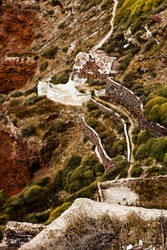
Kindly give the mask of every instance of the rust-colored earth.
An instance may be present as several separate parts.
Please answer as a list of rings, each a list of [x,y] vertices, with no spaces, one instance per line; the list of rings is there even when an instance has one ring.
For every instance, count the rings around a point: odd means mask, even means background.
[[[33,59],[28,61],[24,60],[20,62],[12,60],[12,56],[19,56],[21,53],[22,57],[26,51],[30,46],[34,40],[36,34],[39,30],[40,22],[37,16],[37,12],[32,9],[25,9],[17,7],[12,7],[4,6],[0,8],[0,58],[2,58],[0,62],[0,93],[4,93],[6,94],[16,89],[23,87],[27,82],[34,75],[37,64]],[[3,57],[9,56],[8,60]]]

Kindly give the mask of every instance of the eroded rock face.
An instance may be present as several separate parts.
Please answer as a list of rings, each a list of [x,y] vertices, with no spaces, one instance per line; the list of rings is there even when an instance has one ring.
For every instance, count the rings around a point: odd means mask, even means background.
[[[35,72],[37,65],[36,61],[32,60],[27,60],[27,56],[33,56],[31,55],[27,55],[26,49],[29,48],[34,40],[36,32],[39,30],[40,22],[37,16],[37,11],[33,9],[27,9],[27,5],[23,4],[18,6],[19,0],[16,5],[15,1],[5,1],[0,8],[0,58],[1,56],[0,65],[0,83],[1,81],[0,89],[0,93],[4,93],[6,94],[13,90],[17,89],[21,87],[25,86],[28,80],[32,78]],[[20,57],[24,60],[19,60]]]
[[[11,221],[9,221],[6,226],[2,243],[0,245],[0,249],[17,249],[25,243],[28,242],[44,229],[46,228],[45,226],[37,224],[26,223],[22,223]]]
[[[29,183],[34,173],[41,168],[46,167],[51,158],[52,152],[59,144],[59,140],[56,140],[52,143],[48,145],[39,142],[39,144],[35,142],[31,141],[18,139],[13,136],[9,133],[2,130],[0,132],[0,139],[1,143],[0,152],[0,181],[1,179],[0,185],[0,189],[4,189],[8,197],[9,196],[13,195],[19,192],[24,188],[27,183]]]
[[[35,70],[37,65],[36,61],[32,60],[26,60],[26,58],[22,60],[17,58],[8,58],[5,60],[2,59],[0,62],[0,83],[1,81],[0,89],[0,93],[4,94],[8,94],[10,92],[14,90],[16,90],[22,87],[24,87],[28,80],[35,74]]]

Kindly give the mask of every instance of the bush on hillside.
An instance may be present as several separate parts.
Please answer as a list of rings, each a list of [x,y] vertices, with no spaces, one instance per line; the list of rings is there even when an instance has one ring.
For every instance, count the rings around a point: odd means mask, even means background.
[[[60,3],[60,1],[58,0],[51,0],[51,5],[54,6],[61,4]]]
[[[39,67],[41,72],[45,71],[47,69],[48,65],[49,65],[47,61],[43,62],[42,62]]]
[[[24,198],[26,202],[26,203],[31,204],[38,201],[42,198],[43,198],[44,194],[44,190],[39,186],[37,185],[35,185],[31,187],[24,193]]]
[[[163,125],[167,125],[167,120],[166,116],[167,108],[167,98],[158,96],[157,96],[148,101],[148,102],[145,106],[144,113],[147,118],[147,119],[152,121],[161,123]]]
[[[137,144],[138,142],[138,144],[142,144],[146,143],[151,136],[149,132],[146,130],[142,131],[138,134]]]
[[[141,173],[142,175],[142,170],[141,166],[139,162],[135,162],[137,163],[133,164],[130,174],[131,174],[131,177],[140,177]]]
[[[68,162],[66,168],[74,169],[75,168],[79,166],[81,162],[81,158],[82,159],[79,155],[72,155],[72,156]]]
[[[22,96],[24,94],[20,91],[16,91],[12,93],[11,96],[11,97],[16,98]]]
[[[59,48],[57,47],[52,47],[50,48],[45,50],[43,54],[41,55],[44,57],[48,59],[54,59],[57,52]]]
[[[35,184],[42,187],[45,186],[50,183],[50,179],[51,181],[50,177],[47,176],[37,181]]]
[[[25,101],[25,105],[30,106],[31,106],[39,102],[45,98],[45,96],[34,96],[32,97],[31,97]]]
[[[2,205],[2,204],[6,198],[6,195],[3,189],[1,189],[0,192],[0,205]]]
[[[52,211],[50,214],[49,218],[46,222],[45,225],[48,225],[49,224],[63,213],[71,204],[71,202],[65,202],[65,203],[58,207],[53,210]]]
[[[87,105],[88,111],[97,110],[98,108],[96,104],[92,102],[88,102]]]
[[[154,176],[165,175],[166,173],[166,168],[164,167],[159,167],[161,168],[157,167],[150,167],[152,168],[148,168],[146,172],[148,176],[149,177]]]
[[[60,133],[65,131],[66,129],[65,123],[63,121],[59,120],[58,120],[56,121],[55,121],[53,126],[52,127],[52,131],[54,131],[56,133]]]
[[[66,72],[66,71],[58,77],[56,76],[58,75],[54,75],[51,79],[51,83],[56,84],[66,84],[68,82],[69,78],[69,72]]]
[[[21,130],[21,134],[22,138],[25,137],[33,136],[36,135],[36,128],[32,125],[29,126],[25,128],[22,128]]]

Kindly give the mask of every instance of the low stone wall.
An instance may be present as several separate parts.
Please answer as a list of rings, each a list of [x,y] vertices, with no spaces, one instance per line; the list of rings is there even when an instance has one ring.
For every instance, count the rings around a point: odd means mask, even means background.
[[[38,94],[39,96],[46,95],[48,99],[49,99],[55,102],[59,102],[66,105],[79,106],[81,106],[85,104],[89,101],[91,97],[91,93],[84,93],[76,92],[75,94],[73,93],[70,94],[65,88],[66,88],[66,83],[64,86],[64,93],[60,88],[59,90],[59,85],[54,85],[49,83],[49,81],[44,82],[40,81],[38,84]]]
[[[120,116],[118,113],[114,112],[102,104],[93,99],[90,100],[95,104],[96,104],[99,109],[100,110],[105,113],[107,113],[107,114],[112,116],[116,122],[121,123],[124,128],[124,135],[126,140],[127,146],[127,161],[130,162],[131,154],[130,140],[128,134],[127,130],[127,126],[125,122]]]
[[[167,135],[167,128],[164,127],[156,123],[147,121],[143,113],[143,105],[141,101],[133,92],[115,81],[111,78],[108,78],[107,81],[106,90],[106,94],[110,96],[111,100],[125,107],[135,119],[137,119],[142,129],[147,129],[154,137],[158,137]]]
[[[103,198],[104,202],[106,202],[110,200],[113,205],[112,193],[113,194],[114,192],[114,197],[118,199],[120,204],[129,205],[136,205],[140,207],[161,209],[162,211],[162,215],[164,211],[163,209],[167,209],[166,195],[167,191],[167,175],[165,176],[155,176],[147,178],[130,178],[120,179],[109,181],[99,183],[103,194]],[[131,196],[129,192],[127,192],[127,188],[131,190],[133,192],[138,196],[137,203],[133,202],[132,201]],[[118,195],[116,197],[116,191]],[[122,196],[122,200],[120,200],[121,198]]]
[[[100,162],[104,167],[105,170],[108,170],[114,167],[116,167],[116,165],[112,160],[107,154],[104,149],[102,145],[101,140],[95,130],[88,126],[84,118],[85,117],[81,117],[81,126],[84,136],[88,138],[96,147],[96,151],[95,149],[96,155],[97,157]]]

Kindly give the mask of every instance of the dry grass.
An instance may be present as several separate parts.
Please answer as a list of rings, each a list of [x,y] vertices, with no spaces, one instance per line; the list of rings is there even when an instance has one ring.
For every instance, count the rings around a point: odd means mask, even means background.
[[[138,214],[132,213],[123,221],[116,217],[110,218],[107,214],[103,216],[98,220],[88,218],[84,215],[80,215],[77,220],[73,221],[66,231],[63,237],[61,238],[50,247],[50,249],[65,250],[73,249],[76,250],[87,250],[85,249],[94,250],[101,250],[103,249],[108,250],[123,249],[122,246],[126,246],[130,244],[137,246],[139,240],[143,240],[145,247],[153,246],[158,247],[163,245],[161,234],[161,229],[159,221],[144,221]],[[166,230],[166,223],[167,222],[163,221],[163,226]]]

